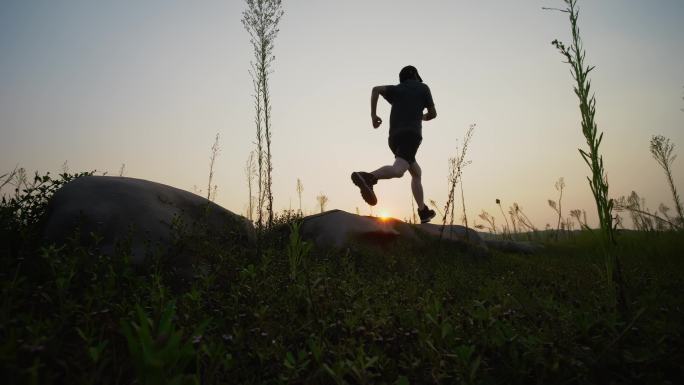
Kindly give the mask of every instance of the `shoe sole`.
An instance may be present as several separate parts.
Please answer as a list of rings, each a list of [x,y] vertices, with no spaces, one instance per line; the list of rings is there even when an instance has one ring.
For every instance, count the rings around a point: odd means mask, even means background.
[[[421,224],[427,223],[431,221],[436,215],[436,214],[434,211],[429,217],[425,219],[421,218]]]
[[[377,205],[377,198],[374,192],[371,187],[367,184],[361,174],[357,172],[353,172],[351,175],[351,179],[354,184],[359,187],[362,197],[366,203],[372,206]]]

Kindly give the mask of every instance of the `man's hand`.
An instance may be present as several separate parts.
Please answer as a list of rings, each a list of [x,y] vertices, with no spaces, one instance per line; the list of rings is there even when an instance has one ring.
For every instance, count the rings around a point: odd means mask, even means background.
[[[382,119],[376,115],[373,115],[372,118],[372,124],[375,129],[377,129],[382,123]]]
[[[433,119],[436,118],[437,114],[435,109],[434,106],[430,106],[432,107],[428,107],[428,112],[422,116],[422,120],[424,121],[428,121]]]

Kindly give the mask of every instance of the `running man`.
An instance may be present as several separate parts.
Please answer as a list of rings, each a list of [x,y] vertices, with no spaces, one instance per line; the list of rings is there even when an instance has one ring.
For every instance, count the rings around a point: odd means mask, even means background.
[[[400,83],[396,85],[377,86],[372,89],[371,100],[371,115],[373,127],[377,129],[382,123],[382,119],[376,115],[378,96],[382,95],[391,105],[390,123],[388,144],[395,157],[393,165],[384,166],[370,173],[361,171],[352,173],[351,178],[354,184],[359,187],[362,197],[372,207],[378,203],[373,188],[379,179],[401,178],[408,169],[412,178],[411,187],[414,198],[418,206],[418,213],[422,224],[428,222],[435,217],[435,211],[430,209],[425,205],[421,180],[421,169],[416,161],[415,156],[422,139],[422,121],[428,121],[434,119],[437,115],[429,87],[423,83],[416,68],[412,66],[406,66],[400,71],[399,76]],[[422,112],[427,108],[427,114]]]

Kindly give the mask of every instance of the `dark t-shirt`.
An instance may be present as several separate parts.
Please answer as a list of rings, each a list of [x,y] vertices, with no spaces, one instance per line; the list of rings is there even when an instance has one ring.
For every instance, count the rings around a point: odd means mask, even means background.
[[[392,105],[390,117],[390,136],[406,133],[414,133],[422,138],[422,121],[423,109],[434,106],[434,104],[429,87],[425,84],[416,80],[407,80],[397,85],[387,86],[384,98]]]

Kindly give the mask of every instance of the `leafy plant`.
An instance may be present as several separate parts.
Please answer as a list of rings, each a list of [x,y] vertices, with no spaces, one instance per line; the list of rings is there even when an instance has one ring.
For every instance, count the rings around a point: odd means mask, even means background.
[[[184,338],[182,330],[177,330],[173,322],[175,314],[175,303],[169,303],[163,311],[157,324],[150,319],[140,306],[136,306],[137,322],[121,321],[121,330],[126,338],[131,359],[140,382],[147,385],[160,384],[187,384],[198,383],[196,376],[185,372],[187,367],[193,362],[195,351],[191,342]]]
[[[14,196],[9,197],[5,196],[2,197],[2,206],[12,212],[17,225],[22,226],[27,226],[38,223],[44,214],[49,200],[55,192],[65,184],[77,178],[84,176],[93,175],[95,171],[85,172],[73,174],[65,173],[59,174],[59,179],[53,179],[49,172],[44,175],[40,175],[36,172],[32,182],[28,182],[23,169],[13,173],[16,178]]]
[[[591,92],[591,82],[588,75],[596,67],[585,64],[586,53],[584,50],[578,27],[579,9],[577,5],[577,0],[563,0],[568,7],[562,11],[569,14],[572,36],[572,43],[568,48],[561,42],[555,39],[552,43],[566,59],[571,68],[571,72],[576,84],[573,89],[580,102],[581,124],[582,130],[588,146],[587,150],[579,149],[581,156],[592,172],[592,176],[587,178],[596,203],[601,228],[607,240],[611,243],[615,241],[613,231],[612,216],[613,200],[608,197],[608,182],[604,167],[603,157],[600,153],[600,147],[603,137],[603,133],[599,132],[595,121],[596,105],[596,98]]]
[[[290,227],[290,231],[289,242],[287,246],[287,253],[289,265],[290,277],[292,281],[296,280],[298,272],[304,262],[312,247],[312,245],[302,240],[300,233],[301,222],[293,222]]]
[[[28,181],[24,168],[17,168],[9,174],[3,183],[12,185],[14,189],[14,195],[3,195],[0,201],[0,242],[0,252],[5,252],[16,257],[23,257],[30,247],[25,247],[39,235],[41,224],[48,207],[49,200],[57,190],[70,181],[82,176],[92,175],[95,171],[72,174],[66,173],[59,174],[59,178],[53,178],[50,174],[40,175],[36,172],[32,181]]]

